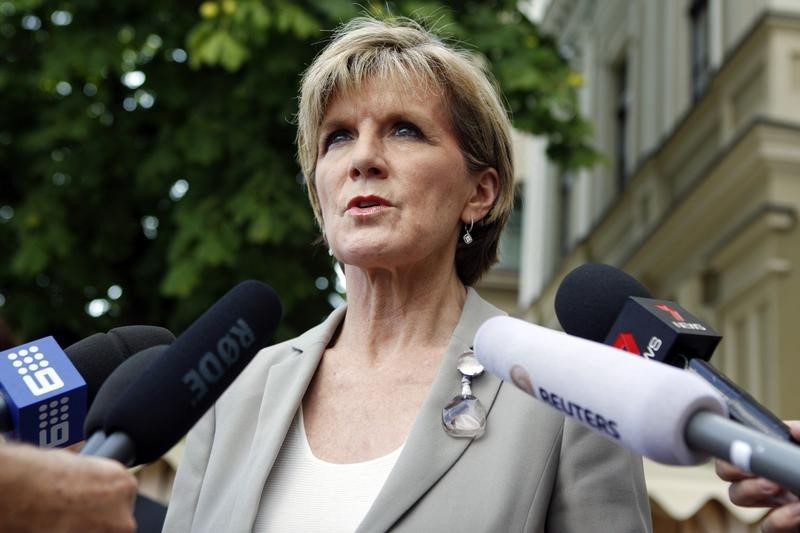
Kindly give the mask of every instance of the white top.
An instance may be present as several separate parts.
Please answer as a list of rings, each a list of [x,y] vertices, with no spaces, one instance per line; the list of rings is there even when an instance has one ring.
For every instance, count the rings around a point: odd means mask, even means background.
[[[300,408],[293,421],[265,485],[253,529],[254,533],[273,532],[352,532],[356,530],[377,496],[402,450],[402,446],[385,456],[362,462],[345,464],[329,463],[314,456],[308,442]]]

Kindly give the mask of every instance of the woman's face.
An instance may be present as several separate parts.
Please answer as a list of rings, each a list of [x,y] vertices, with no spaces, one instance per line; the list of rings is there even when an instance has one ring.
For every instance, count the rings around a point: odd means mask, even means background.
[[[392,82],[374,81],[365,84],[361,91],[333,97],[321,124],[318,142],[318,159],[315,177],[327,241],[337,259],[347,264],[365,268],[392,268],[434,261],[454,261],[455,249],[463,218],[467,222],[473,209],[468,204],[475,193],[477,180],[469,175],[442,98],[426,91],[401,88]]]

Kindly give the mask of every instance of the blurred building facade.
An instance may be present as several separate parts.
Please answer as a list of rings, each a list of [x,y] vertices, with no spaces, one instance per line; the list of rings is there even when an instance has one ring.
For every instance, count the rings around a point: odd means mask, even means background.
[[[794,378],[800,373],[800,323],[794,306],[800,297],[800,231],[797,219],[800,208],[800,2],[793,0],[546,0],[532,3],[544,31],[555,36],[577,72],[584,76],[580,96],[581,109],[594,125],[595,144],[607,161],[589,170],[566,174],[544,162],[541,145],[528,140],[519,163],[523,207],[515,306],[508,291],[496,301],[514,314],[547,326],[559,327],[553,309],[554,295],[563,276],[578,265],[594,260],[617,266],[643,282],[657,298],[675,300],[724,335],[711,363],[783,418],[800,418],[800,394]],[[733,509],[711,472],[680,485],[681,475],[648,464],[648,479],[659,531],[746,531],[762,512]],[[503,289],[491,275],[486,281],[487,297]],[[681,490],[698,493],[669,508]]]

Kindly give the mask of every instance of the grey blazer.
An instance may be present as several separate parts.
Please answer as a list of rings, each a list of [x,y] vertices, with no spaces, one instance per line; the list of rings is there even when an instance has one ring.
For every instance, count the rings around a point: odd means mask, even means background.
[[[437,374],[393,470],[357,531],[362,532],[507,532],[639,532],[651,530],[649,505],[640,458],[577,424],[488,373],[474,380],[473,392],[488,409],[486,434],[478,440],[452,438],[441,429],[441,408],[460,391],[460,379],[455,367],[458,355],[472,343],[475,332],[484,320],[502,313],[469,289],[463,312]],[[262,350],[214,406],[189,433],[185,453],[178,470],[163,531],[170,532],[251,532],[264,486],[294,416],[325,349],[347,311],[343,307],[334,311],[323,323],[293,340]]]

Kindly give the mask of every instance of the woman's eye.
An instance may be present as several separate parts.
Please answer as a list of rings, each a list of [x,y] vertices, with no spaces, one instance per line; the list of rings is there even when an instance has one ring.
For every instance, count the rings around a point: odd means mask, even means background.
[[[326,149],[334,144],[348,140],[350,137],[349,133],[345,130],[336,130],[328,135],[325,139],[324,146]]]
[[[403,122],[398,124],[395,128],[395,134],[402,137],[416,137],[421,138],[422,134],[420,130],[414,125],[410,123]]]

